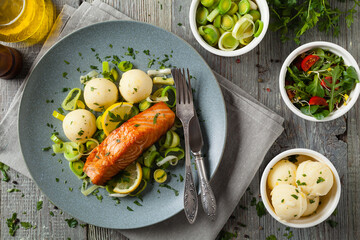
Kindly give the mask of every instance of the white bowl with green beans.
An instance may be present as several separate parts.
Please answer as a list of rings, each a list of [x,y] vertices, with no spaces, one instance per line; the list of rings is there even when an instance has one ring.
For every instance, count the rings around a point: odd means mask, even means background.
[[[252,50],[261,42],[265,35],[269,24],[269,9],[266,0],[193,0],[190,7],[189,17],[191,30],[195,38],[199,43],[203,47],[208,51],[218,56],[229,57],[240,56]]]

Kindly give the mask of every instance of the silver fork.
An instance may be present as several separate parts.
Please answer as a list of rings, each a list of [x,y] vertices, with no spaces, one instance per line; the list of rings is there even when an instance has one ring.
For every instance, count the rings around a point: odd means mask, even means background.
[[[173,69],[171,70],[176,86],[177,90],[176,99],[176,114],[182,123],[184,131],[185,145],[185,178],[184,201],[184,206],[185,214],[190,224],[194,223],[197,215],[198,209],[198,204],[197,193],[192,174],[190,158],[189,133],[189,125],[190,121],[194,116],[194,112],[193,101],[191,92],[191,87],[188,87],[186,80],[185,73],[184,69],[182,69],[182,74],[180,69]]]

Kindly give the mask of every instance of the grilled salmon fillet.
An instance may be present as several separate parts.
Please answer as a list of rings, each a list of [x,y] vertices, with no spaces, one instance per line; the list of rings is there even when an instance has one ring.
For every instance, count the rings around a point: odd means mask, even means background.
[[[175,120],[175,114],[165,103],[160,102],[130,119],[118,128],[111,132],[99,146],[95,148],[87,158],[84,167],[84,171],[90,178],[93,184],[99,185],[103,185],[114,176],[133,162],[148,148],[160,139],[172,126]]]

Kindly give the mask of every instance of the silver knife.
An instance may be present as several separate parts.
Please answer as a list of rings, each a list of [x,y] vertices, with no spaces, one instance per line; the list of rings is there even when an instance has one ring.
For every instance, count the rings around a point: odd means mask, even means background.
[[[191,151],[195,157],[195,161],[200,182],[201,196],[202,205],[205,213],[209,216],[211,220],[215,221],[216,209],[216,200],[210,185],[208,181],[204,165],[204,160],[202,156],[202,152],[201,151],[204,144],[201,131],[199,121],[195,111],[194,117],[190,120],[189,129],[189,137],[190,147]]]

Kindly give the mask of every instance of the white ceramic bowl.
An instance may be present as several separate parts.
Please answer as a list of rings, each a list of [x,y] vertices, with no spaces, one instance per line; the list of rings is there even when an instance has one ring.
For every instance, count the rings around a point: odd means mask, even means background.
[[[287,71],[287,67],[293,62],[295,58],[303,53],[315,48],[321,48],[330,51],[339,56],[343,57],[344,63],[348,66],[353,66],[358,74],[360,80],[360,70],[358,65],[356,61],[350,53],[346,50],[340,46],[333,43],[321,41],[316,42],[311,42],[303,45],[297,48],[287,57],[282,66],[280,73],[279,79],[279,83],[280,91],[282,98],[289,109],[298,116],[302,118],[310,121],[321,122],[330,121],[335,119],[345,114],[355,104],[358,97],[360,93],[360,85],[358,82],[354,89],[349,96],[347,104],[342,106],[338,109],[334,111],[322,120],[318,120],[314,117],[303,114],[299,109],[295,107],[288,97],[285,88],[285,79]]]
[[[324,221],[333,213],[337,206],[340,198],[341,192],[341,185],[339,176],[335,168],[331,162],[327,158],[321,154],[315,151],[308,149],[297,148],[285,151],[279,154],[270,161],[263,172],[260,184],[260,191],[262,200],[267,210],[271,216],[281,223],[287,226],[297,228],[306,228],[314,226],[319,224]],[[310,157],[318,161],[326,164],[331,170],[333,174],[334,178],[334,182],[332,187],[330,191],[321,201],[321,203],[314,214],[294,220],[285,221],[280,219],[276,214],[272,205],[267,186],[267,179],[271,168],[279,161],[291,155],[298,155],[305,155]]]
[[[227,51],[221,50],[211,46],[207,43],[204,40],[199,34],[197,25],[196,20],[196,13],[200,0],[193,0],[191,4],[189,14],[189,18],[191,30],[195,38],[203,48],[212,53],[219,56],[228,57],[240,56],[250,51],[256,47],[260,43],[264,37],[267,31],[269,23],[269,8],[266,0],[255,0],[261,15],[261,19],[264,24],[263,29],[259,37],[254,38],[249,44],[239,49],[231,51]]]

